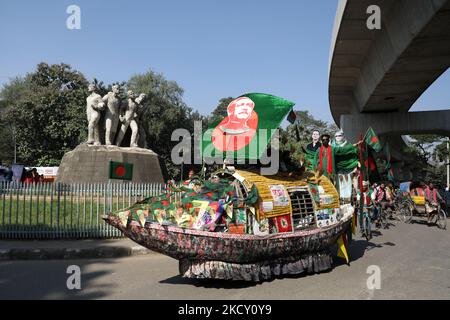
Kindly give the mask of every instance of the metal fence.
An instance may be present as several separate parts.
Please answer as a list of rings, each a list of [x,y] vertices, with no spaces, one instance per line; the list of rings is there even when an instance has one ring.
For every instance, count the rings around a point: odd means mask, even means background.
[[[48,183],[28,184],[8,182],[0,182],[0,239],[54,239],[109,238],[122,237],[121,232],[102,221],[102,215],[127,207],[138,201],[142,201],[145,197],[161,194],[165,189],[165,185],[160,183],[142,184],[128,183],[118,184],[114,183],[96,184],[72,184]]]

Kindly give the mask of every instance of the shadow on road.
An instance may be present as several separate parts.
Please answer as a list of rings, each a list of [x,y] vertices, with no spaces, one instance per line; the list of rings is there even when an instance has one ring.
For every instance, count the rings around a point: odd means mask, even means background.
[[[50,260],[28,261],[17,260],[0,262],[0,300],[7,300],[22,299],[43,300],[100,299],[109,295],[115,285],[110,283],[106,284],[99,284],[98,280],[111,272],[107,266],[116,262],[117,259],[109,259],[93,260],[87,259],[74,261],[70,260]],[[81,283],[81,290],[75,289],[69,290],[67,286],[68,279],[74,273],[67,273],[67,268],[72,265],[76,265],[80,267],[81,273],[80,277]],[[102,271],[96,270],[89,271],[91,264],[102,264]]]
[[[182,284],[189,285],[193,285],[197,287],[209,288],[224,289],[238,289],[252,287],[262,283],[262,282],[233,281],[215,279],[196,279],[184,278],[179,275],[160,281],[159,283],[166,284],[173,284],[178,285]],[[275,280],[273,279],[264,282],[269,282]]]
[[[359,259],[363,257],[366,251],[381,248],[384,246],[395,246],[395,243],[390,242],[386,242],[379,244],[363,239],[353,239],[351,243],[349,244],[348,248],[348,252],[350,263]],[[335,254],[334,261],[334,267],[345,265],[346,261],[342,258],[336,256]],[[382,235],[382,233],[378,231],[373,231],[372,234],[373,236],[377,237]],[[337,247],[335,247],[333,252],[337,252]]]

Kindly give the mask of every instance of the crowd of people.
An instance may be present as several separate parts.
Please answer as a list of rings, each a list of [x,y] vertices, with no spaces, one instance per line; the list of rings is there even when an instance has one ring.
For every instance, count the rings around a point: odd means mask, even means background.
[[[363,191],[365,196],[364,203],[364,208],[373,211],[373,218],[379,227],[379,210],[383,210],[390,209],[395,210],[394,203],[397,197],[403,192],[399,186],[395,186],[392,182],[385,183],[383,182],[379,184],[373,183],[370,187],[366,182],[363,186]],[[408,192],[410,196],[417,197],[415,196],[423,197],[425,201],[424,205],[427,215],[427,222],[430,223],[431,215],[439,205],[446,211],[450,204],[450,192],[448,188],[439,190],[432,182],[427,184],[420,182],[411,182]],[[360,202],[360,196],[358,191],[357,202]]]
[[[38,172],[37,168],[33,168],[29,169],[23,168],[20,178],[18,180],[21,182],[26,184],[39,183],[45,182],[45,178],[44,175],[38,173]],[[14,174],[13,169],[7,166],[2,165],[1,167],[0,165],[0,182],[12,182],[14,177]]]

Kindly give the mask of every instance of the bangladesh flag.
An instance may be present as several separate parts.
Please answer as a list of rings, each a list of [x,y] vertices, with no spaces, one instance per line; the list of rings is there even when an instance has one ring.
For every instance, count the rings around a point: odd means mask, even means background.
[[[292,110],[294,103],[279,97],[262,93],[247,93],[231,101],[227,108],[227,116],[211,126],[203,135],[202,148],[202,157],[205,159],[217,158],[244,159],[260,159],[280,124],[287,114]]]
[[[371,127],[370,126],[366,133],[364,141],[377,152],[381,151],[382,148],[379,140],[377,136]]]
[[[291,111],[288,115],[287,120],[288,121],[292,124],[294,124],[297,117],[296,113],[292,110]]]
[[[110,161],[109,168],[109,179],[111,179],[132,180],[133,172],[133,164],[121,162],[118,162]]]

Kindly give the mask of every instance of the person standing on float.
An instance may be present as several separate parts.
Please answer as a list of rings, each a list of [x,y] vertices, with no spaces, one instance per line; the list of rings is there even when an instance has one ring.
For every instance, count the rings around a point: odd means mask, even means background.
[[[324,175],[334,181],[335,171],[336,170],[335,165],[335,159],[334,148],[330,144],[330,134],[322,134],[320,138],[321,142],[321,146],[316,152],[314,160],[314,165],[315,169],[320,171]]]

